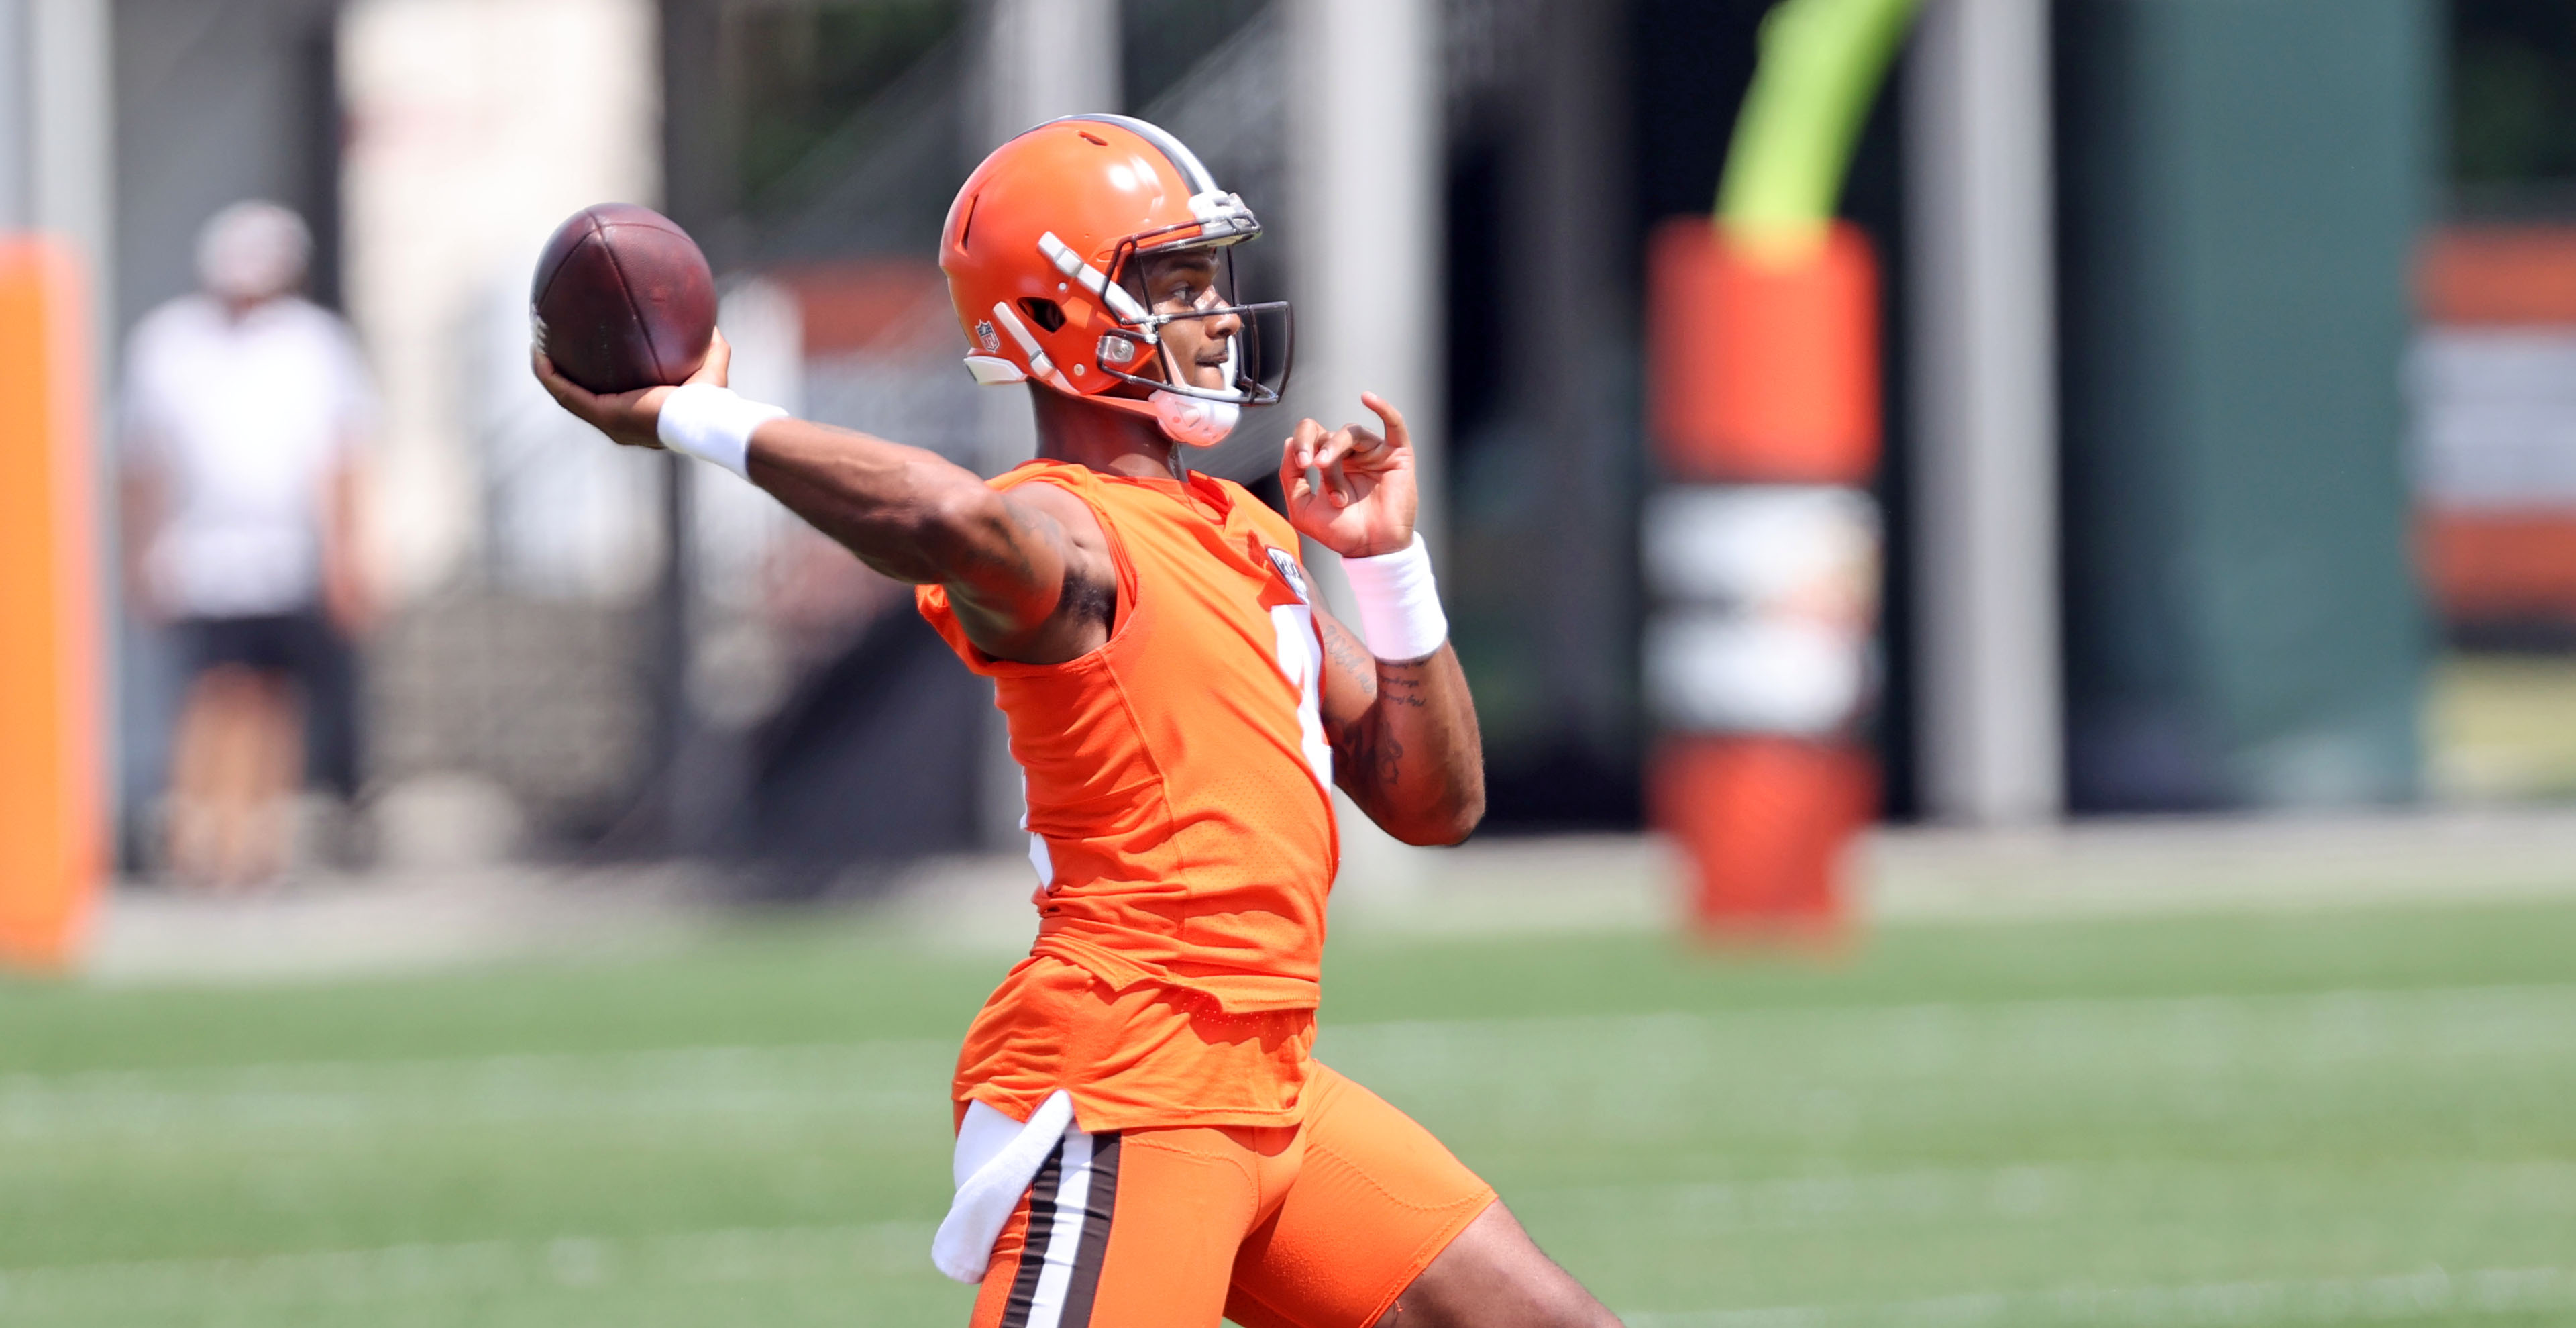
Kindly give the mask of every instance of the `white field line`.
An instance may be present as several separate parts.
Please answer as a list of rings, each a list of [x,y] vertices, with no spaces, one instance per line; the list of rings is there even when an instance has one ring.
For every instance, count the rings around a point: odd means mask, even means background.
[[[159,1069],[104,1069],[55,1074],[25,1071],[0,1075],[0,1091],[48,1085],[87,1090],[110,1090],[158,1084],[186,1084],[212,1090],[264,1086],[277,1083],[382,1080],[530,1082],[546,1079],[684,1080],[746,1072],[781,1074],[842,1069],[866,1059],[905,1065],[953,1060],[957,1044],[948,1040],[906,1039],[776,1045],[726,1044],[610,1052],[525,1053],[410,1059],[282,1061]]]
[[[2023,1063],[2134,1064],[2149,1058],[2196,1069],[2218,1069],[2258,1054],[2266,1066],[2372,1061],[2398,1055],[2446,1058],[2576,1052],[2576,983],[2275,994],[1927,1003],[1885,1006],[1803,1006],[1777,1009],[1327,1025],[1320,1042],[1325,1060],[1356,1055],[1381,1063],[1489,1077],[1537,1048],[1590,1060],[1645,1058],[1639,1068],[1650,1071],[1692,1047],[1782,1048],[1807,1061],[1851,1061],[1880,1067],[1885,1074],[1922,1074],[2002,1052]]]
[[[1649,1093],[1749,1070],[1775,1079],[1785,1066],[1865,1082],[1934,1077],[2007,1062],[2019,1072],[2158,1067],[2193,1073],[2365,1064],[2395,1058],[2531,1057],[2576,1054],[2576,984],[2226,996],[2066,999],[1327,1025],[1322,1054],[1356,1072],[1473,1084],[1516,1073],[1536,1055],[1618,1067],[1630,1093]],[[944,1104],[954,1049],[948,1042],[905,1040],[777,1047],[729,1046],[619,1053],[544,1054],[383,1062],[354,1061],[0,1076],[0,1139],[109,1132],[344,1128],[413,1121],[467,1123],[833,1112],[924,1115]],[[1739,1063],[1720,1053],[1760,1053],[1765,1059]]]
[[[1627,1328],[1975,1328],[2028,1324],[2132,1325],[2136,1328],[2210,1328],[2287,1323],[2386,1322],[2469,1315],[2531,1315],[2576,1309],[2576,1269],[2546,1267],[2449,1272],[2441,1269],[2379,1277],[2250,1281],[2113,1288],[2071,1287],[2035,1292],[1995,1292],[1906,1301],[1625,1314]]]
[[[551,1120],[703,1115],[755,1115],[817,1111],[944,1116],[955,1049],[946,1042],[907,1041],[778,1047],[727,1046],[617,1053],[540,1054],[384,1062],[284,1062],[232,1067],[0,1076],[0,1139],[69,1132],[358,1127],[383,1121],[424,1120],[450,1124],[507,1124]]]
[[[1842,1225],[1871,1218],[1945,1218],[1969,1214],[2019,1219],[2058,1215],[2072,1208],[2076,1192],[2100,1178],[2101,1170],[2052,1165],[2024,1165],[1985,1169],[1932,1169],[1781,1176],[1731,1181],[1563,1187],[1508,1195],[1517,1209],[1545,1204],[1597,1210],[1686,1227],[1694,1234]]]
[[[82,1309],[192,1308],[217,1304],[367,1303],[410,1298],[451,1298],[546,1289],[722,1284],[822,1278],[936,1277],[929,1258],[932,1222],[896,1221],[869,1225],[715,1230],[632,1238],[573,1236],[544,1240],[400,1245],[373,1249],[303,1252],[253,1257],[146,1260],[0,1269],[0,1321],[25,1313]]]
[[[1641,1225],[1697,1235],[1832,1229],[1871,1223],[1936,1222],[1953,1220],[2042,1221],[2078,1216],[2087,1209],[2128,1208],[2147,1195],[2223,1201],[2315,1178],[2302,1167],[2267,1176],[2259,1166],[2161,1161],[2106,1165],[2021,1164],[1987,1168],[1920,1168],[1884,1171],[1842,1171],[1715,1181],[1520,1188],[1504,1196],[1523,1213],[1547,1212],[1552,1223]],[[2380,1168],[2356,1185],[2347,1181],[2324,1201],[2365,1187],[2382,1196],[2403,1193],[2410,1208],[2560,1216],[2576,1215],[2576,1162],[2537,1158],[2514,1161],[2476,1161]]]

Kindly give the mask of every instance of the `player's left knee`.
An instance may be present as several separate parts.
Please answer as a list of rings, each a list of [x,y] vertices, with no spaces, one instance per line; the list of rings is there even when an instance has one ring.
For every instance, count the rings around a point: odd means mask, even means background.
[[[1588,1292],[1577,1279],[1541,1251],[1503,1205],[1497,1201],[1451,1244],[1374,1328],[1620,1328],[1619,1319]]]

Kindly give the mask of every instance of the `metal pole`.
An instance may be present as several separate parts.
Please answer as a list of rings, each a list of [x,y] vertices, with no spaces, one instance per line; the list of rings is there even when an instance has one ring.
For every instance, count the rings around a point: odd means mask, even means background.
[[[88,269],[83,275],[94,308],[113,308],[104,282],[110,249],[109,225],[113,170],[109,17],[108,0],[27,0],[22,30],[33,133],[23,162],[34,226],[71,240]]]
[[[1088,112],[1115,112],[1122,104],[1118,6],[1114,0],[990,0],[986,29],[988,70],[985,139],[973,152],[974,158],[1025,129],[1053,118]]]
[[[1358,400],[1363,388],[1383,395],[1405,412],[1416,449],[1424,532],[1441,554],[1446,405],[1440,398],[1443,346],[1438,315],[1442,277],[1440,8],[1423,0],[1290,0],[1288,11],[1292,207],[1285,238],[1295,257],[1297,334],[1296,401],[1328,426],[1374,421]],[[1322,573],[1328,587],[1341,583],[1337,567]]]
[[[10,174],[17,197],[11,224],[48,235],[63,245],[74,268],[82,314],[78,419],[85,421],[87,436],[76,440],[93,489],[96,529],[112,531],[119,474],[116,449],[107,445],[121,329],[116,326],[113,95],[110,0],[0,0],[8,6],[12,58],[0,64],[13,88],[7,113],[16,121],[8,150],[16,154]],[[118,604],[117,543],[106,539],[95,544],[91,603],[103,607]],[[118,616],[103,612],[97,666],[105,678],[118,677],[124,645]],[[97,722],[105,753],[118,751],[113,686],[97,693]],[[100,762],[102,805],[113,823],[122,818],[116,804],[122,782],[111,761]]]
[[[33,224],[32,173],[34,95],[29,43],[29,0],[0,0],[0,231],[26,230]]]
[[[1913,297],[1914,501],[1922,785],[1930,811],[1940,819],[1994,825],[2048,821],[2062,813],[2064,795],[2056,488],[2057,414],[2047,0],[1931,0],[1912,55],[1907,143]]]

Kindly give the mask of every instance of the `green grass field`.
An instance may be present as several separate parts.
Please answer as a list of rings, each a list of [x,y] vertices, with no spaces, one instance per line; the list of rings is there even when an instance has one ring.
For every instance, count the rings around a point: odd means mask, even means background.
[[[1836,963],[1714,961],[1658,937],[1336,943],[1322,1054],[1430,1125],[1497,1185],[1542,1242],[1639,1328],[2057,1324],[2576,1323],[2576,903],[2300,915],[1889,928]],[[970,1295],[927,1267],[927,1237],[944,1204],[950,1045],[1003,961],[926,952],[839,922],[787,918],[663,954],[336,985],[171,989],[0,986],[0,1322],[16,1328],[80,1325],[959,1325]]]

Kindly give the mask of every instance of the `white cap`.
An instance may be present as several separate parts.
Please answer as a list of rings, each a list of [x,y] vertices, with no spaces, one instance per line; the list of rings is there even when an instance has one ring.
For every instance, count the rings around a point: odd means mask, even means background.
[[[265,200],[247,200],[230,205],[213,215],[200,230],[196,255],[198,276],[206,291],[221,298],[246,301],[264,299],[290,292],[304,277],[312,246],[311,234],[303,220],[292,210]]]

